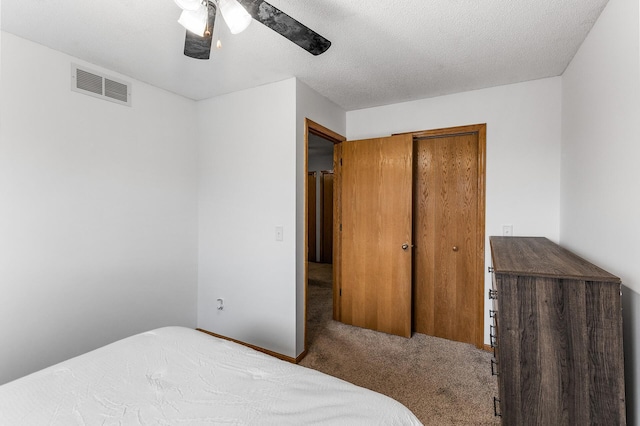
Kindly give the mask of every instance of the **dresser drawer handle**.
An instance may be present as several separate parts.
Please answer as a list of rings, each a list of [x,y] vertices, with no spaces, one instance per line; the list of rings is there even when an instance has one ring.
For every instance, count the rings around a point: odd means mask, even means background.
[[[492,376],[499,376],[498,368],[498,364],[496,360],[492,358],[491,363],[491,372]]]
[[[490,325],[490,344],[492,348],[494,348],[498,346],[498,337],[496,331],[496,327],[492,325]]]
[[[494,416],[497,417],[502,417],[502,414],[498,412],[499,405],[500,401],[498,398],[494,397],[493,399],[494,411]]]
[[[490,289],[489,292],[489,299],[497,299],[497,290]]]

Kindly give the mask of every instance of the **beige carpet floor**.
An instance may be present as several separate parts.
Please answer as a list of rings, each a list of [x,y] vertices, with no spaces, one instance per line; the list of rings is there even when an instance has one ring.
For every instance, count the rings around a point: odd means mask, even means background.
[[[318,370],[391,397],[404,404],[426,425],[488,425],[499,424],[499,420],[493,416],[493,398],[497,393],[497,383],[490,371],[491,354],[470,345],[415,333],[410,339],[346,325],[332,320],[331,265],[309,263],[308,305],[307,318],[308,354],[299,364]]]

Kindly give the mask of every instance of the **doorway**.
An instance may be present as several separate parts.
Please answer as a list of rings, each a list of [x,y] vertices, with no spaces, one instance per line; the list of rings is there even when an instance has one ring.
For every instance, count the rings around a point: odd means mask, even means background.
[[[305,351],[314,337],[313,334],[318,322],[333,318],[336,304],[333,288],[334,277],[336,272],[334,266],[334,187],[335,183],[334,174],[336,151],[335,147],[346,138],[311,120],[305,118],[305,173],[306,179],[305,206],[306,212],[305,235],[306,239],[305,274],[306,285],[305,290]]]

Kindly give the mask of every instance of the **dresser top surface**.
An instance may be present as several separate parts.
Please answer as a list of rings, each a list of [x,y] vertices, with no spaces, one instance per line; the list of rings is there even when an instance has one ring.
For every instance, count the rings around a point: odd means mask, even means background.
[[[620,282],[619,278],[598,267],[543,237],[501,237],[491,236],[490,240],[494,272],[515,275],[529,275],[592,281],[599,281]]]

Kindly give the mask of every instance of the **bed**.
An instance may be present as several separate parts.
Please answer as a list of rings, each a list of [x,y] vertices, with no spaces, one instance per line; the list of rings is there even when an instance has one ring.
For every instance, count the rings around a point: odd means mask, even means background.
[[[0,386],[0,425],[209,425],[214,424],[237,425],[304,425],[311,424],[332,425],[420,425],[419,420],[405,407],[395,400],[322,373],[280,360],[235,343],[213,337],[198,331],[181,327],[165,327],[130,337]]]

